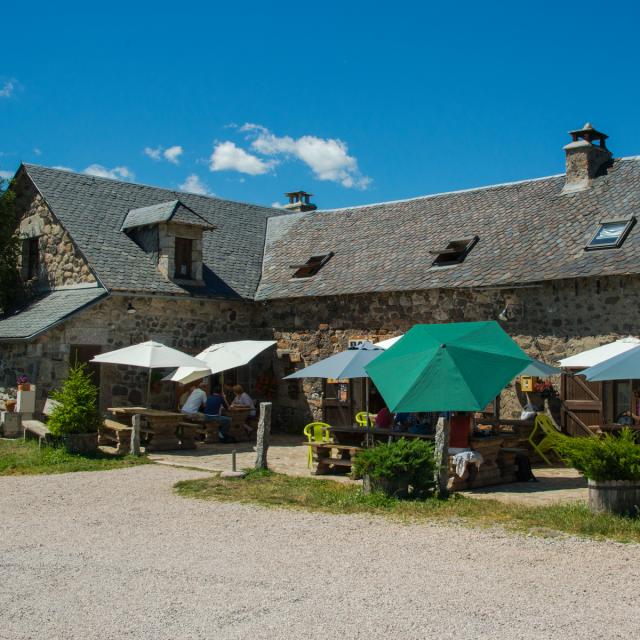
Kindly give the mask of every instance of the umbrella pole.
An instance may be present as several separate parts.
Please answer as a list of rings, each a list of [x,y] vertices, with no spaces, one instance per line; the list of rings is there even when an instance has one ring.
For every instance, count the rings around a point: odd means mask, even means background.
[[[435,443],[435,474],[436,492],[439,499],[447,499],[449,494],[448,489],[448,469],[449,457],[448,453],[450,437],[450,414],[448,412],[443,416],[438,418]]]
[[[371,425],[369,413],[369,379],[367,376],[365,379],[365,406],[366,416],[367,432],[367,436],[366,441],[368,446],[373,444],[373,437],[371,433]]]
[[[147,391],[146,398],[147,408],[151,408],[150,398],[151,390],[152,369],[150,368],[149,367],[147,386]]]

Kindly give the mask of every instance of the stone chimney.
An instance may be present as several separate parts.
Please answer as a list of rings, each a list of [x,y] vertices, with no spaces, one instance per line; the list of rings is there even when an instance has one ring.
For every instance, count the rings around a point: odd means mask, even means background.
[[[593,179],[602,174],[611,161],[612,154],[606,147],[607,135],[596,130],[590,123],[586,123],[582,129],[569,132],[573,141],[564,147],[566,155],[566,178],[563,193],[571,193],[588,189]]]
[[[285,193],[289,200],[288,204],[284,205],[284,209],[293,212],[307,212],[316,210],[317,206],[310,202],[310,198],[313,194],[308,193],[304,191],[298,191],[292,192]]]

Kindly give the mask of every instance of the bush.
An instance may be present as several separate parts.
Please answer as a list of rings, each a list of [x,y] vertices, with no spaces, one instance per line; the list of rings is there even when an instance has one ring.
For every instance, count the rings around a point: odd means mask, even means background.
[[[52,393],[52,398],[59,403],[54,409],[48,421],[47,425],[53,435],[58,436],[81,433],[93,433],[97,431],[100,424],[100,417],[98,409],[98,388],[93,384],[84,364],[75,364],[70,369],[68,376],[64,382],[61,389]]]
[[[625,480],[636,481],[640,480],[640,445],[636,444],[634,432],[627,428],[622,430],[618,437],[606,434],[601,438],[589,437],[570,437],[558,434],[555,448],[559,455],[569,464],[580,472],[588,479],[599,482],[617,480]]]
[[[397,494],[405,494],[408,487],[412,487],[414,496],[425,495],[434,485],[435,462],[433,445],[420,439],[408,440],[403,438],[390,444],[381,444],[356,454],[352,474],[356,478],[368,476],[375,487],[384,488],[388,493]]]

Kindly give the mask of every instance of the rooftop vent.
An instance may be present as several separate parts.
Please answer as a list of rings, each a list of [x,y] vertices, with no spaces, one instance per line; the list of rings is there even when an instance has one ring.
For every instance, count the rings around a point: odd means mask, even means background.
[[[316,205],[310,202],[310,198],[313,194],[308,193],[304,191],[297,191],[295,192],[291,192],[285,193],[289,200],[288,204],[284,205],[284,209],[294,212],[304,212],[313,211],[317,209]]]
[[[334,252],[329,252],[329,253],[312,257],[308,259],[306,263],[297,265],[290,265],[290,268],[296,270],[292,276],[294,278],[309,278],[315,276],[326,263],[334,256]]]
[[[596,130],[589,122],[581,129],[568,132],[572,137],[572,142],[564,147],[566,155],[566,178],[563,193],[571,193],[588,189],[593,179],[604,174],[611,161],[612,154],[606,147],[607,135]]]

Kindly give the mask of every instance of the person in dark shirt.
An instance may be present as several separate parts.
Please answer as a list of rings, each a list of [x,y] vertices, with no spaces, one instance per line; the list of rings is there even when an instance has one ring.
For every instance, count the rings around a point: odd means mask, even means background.
[[[220,387],[216,386],[206,400],[204,409],[205,421],[214,421],[218,423],[219,429],[219,437],[222,442],[228,439],[228,432],[231,425],[231,418],[223,415],[223,411],[228,409],[228,404],[223,395]]]

